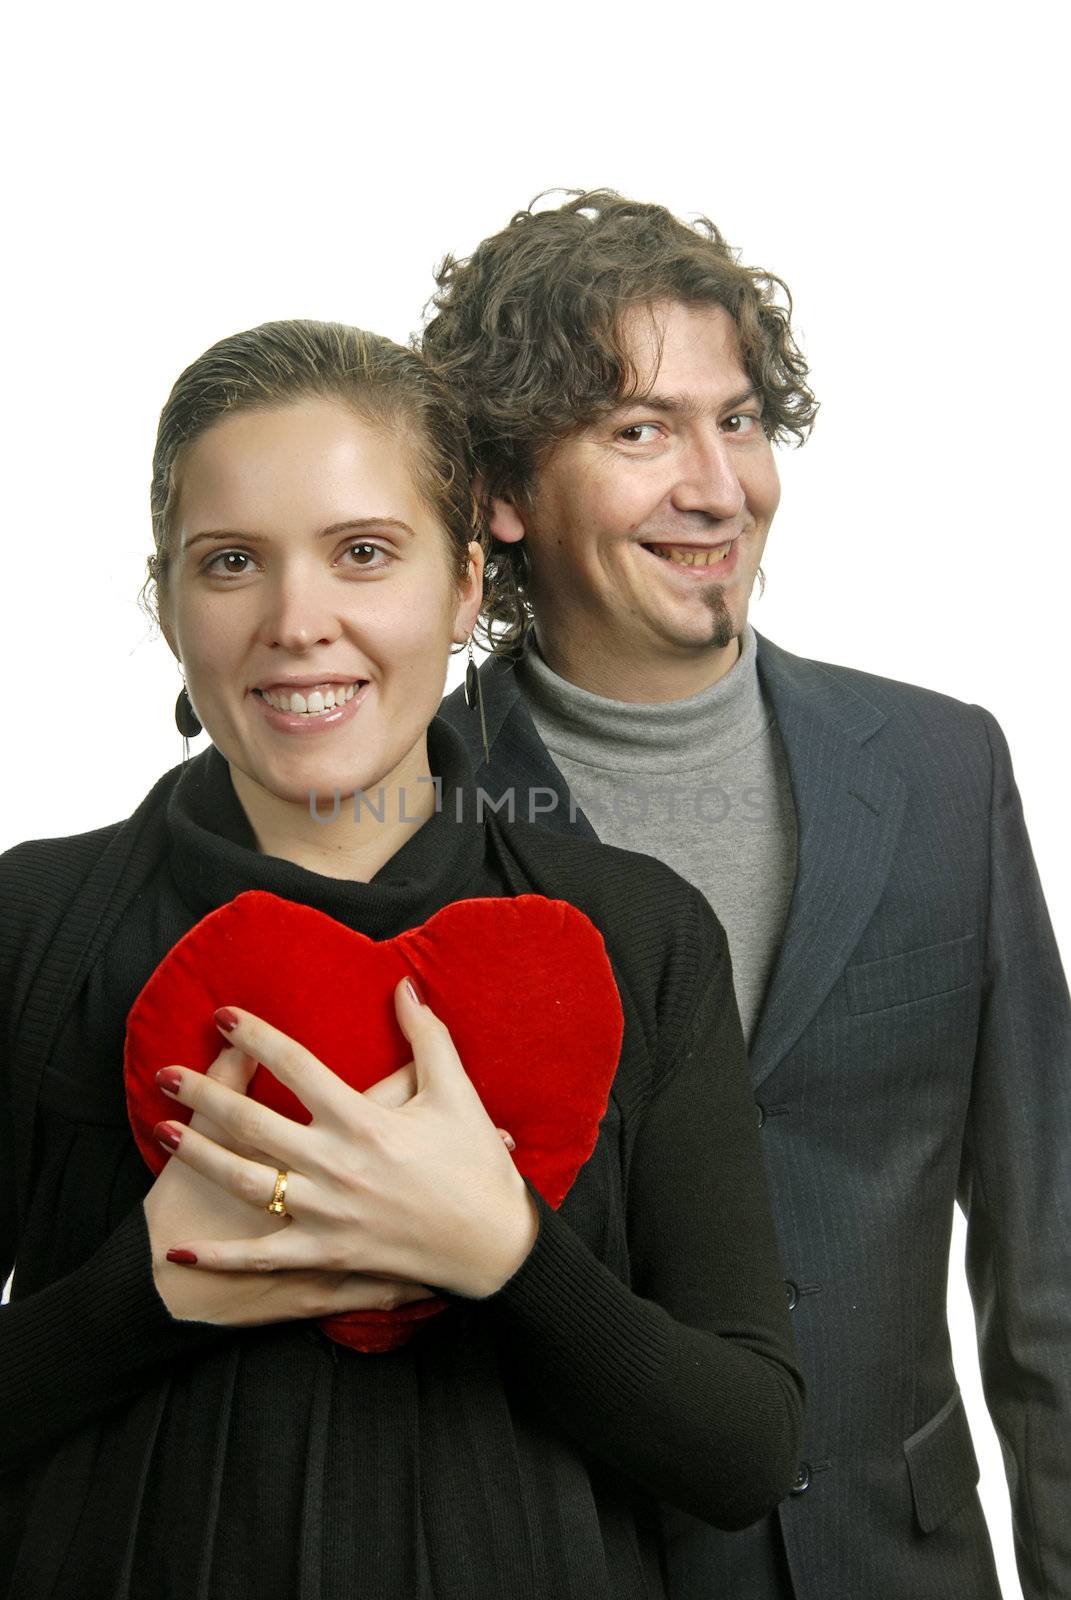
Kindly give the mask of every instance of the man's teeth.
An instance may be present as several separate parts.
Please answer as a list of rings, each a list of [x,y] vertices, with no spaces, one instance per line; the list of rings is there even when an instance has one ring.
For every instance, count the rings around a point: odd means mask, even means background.
[[[732,548],[732,541],[710,549],[703,549],[656,545],[649,546],[653,553],[666,560],[680,565],[709,567],[722,561]]]
[[[341,705],[351,700],[358,686],[357,682],[346,685],[335,685],[314,689],[305,694],[295,691],[281,691],[264,690],[260,691],[264,699],[277,710],[284,712],[317,715]]]

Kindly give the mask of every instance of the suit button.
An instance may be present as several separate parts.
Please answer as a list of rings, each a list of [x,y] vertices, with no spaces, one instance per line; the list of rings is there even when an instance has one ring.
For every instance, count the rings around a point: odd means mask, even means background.
[[[811,1470],[809,1462],[803,1461],[799,1467],[796,1478],[789,1492],[795,1496],[801,1495],[809,1489],[811,1481]]]
[[[785,1280],[785,1286],[788,1308],[791,1311],[795,1309],[798,1303],[799,1297],[799,1292],[798,1287],[792,1280]]]
[[[761,1129],[764,1125],[766,1120],[766,1108],[760,1103],[756,1101],[756,1106],[758,1127]]]

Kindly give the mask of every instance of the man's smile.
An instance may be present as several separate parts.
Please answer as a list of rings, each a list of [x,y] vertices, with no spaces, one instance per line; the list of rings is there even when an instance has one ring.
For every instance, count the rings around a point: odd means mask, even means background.
[[[658,542],[645,542],[642,547],[667,562],[689,568],[708,568],[722,563],[733,551],[735,538],[714,545],[674,544]]]

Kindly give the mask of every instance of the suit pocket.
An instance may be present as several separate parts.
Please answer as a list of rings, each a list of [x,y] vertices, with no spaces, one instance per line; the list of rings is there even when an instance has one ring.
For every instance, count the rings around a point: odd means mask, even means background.
[[[960,1507],[979,1481],[979,1468],[961,1395],[957,1387],[948,1402],[903,1444],[910,1479],[916,1517],[922,1531],[929,1534],[941,1525]]]
[[[975,935],[969,935],[872,961],[849,965],[843,972],[848,1010],[854,1014],[870,1013],[955,991],[968,985],[973,980]]]

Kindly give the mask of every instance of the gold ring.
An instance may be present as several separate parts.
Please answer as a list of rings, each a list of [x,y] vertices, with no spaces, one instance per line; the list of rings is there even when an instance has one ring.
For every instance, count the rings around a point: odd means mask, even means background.
[[[286,1217],[291,1215],[287,1209],[285,1201],[288,1179],[288,1173],[284,1170],[278,1170],[276,1177],[272,1197],[266,1208],[267,1212],[275,1216]]]

